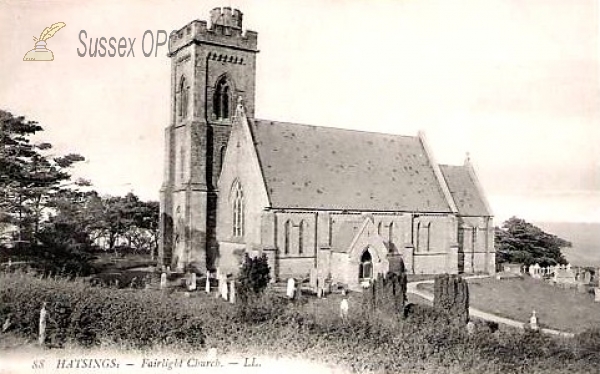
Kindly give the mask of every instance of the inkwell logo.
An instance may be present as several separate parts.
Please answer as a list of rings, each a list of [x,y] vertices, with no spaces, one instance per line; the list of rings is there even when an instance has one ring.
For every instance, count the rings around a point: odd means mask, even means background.
[[[54,57],[52,51],[46,48],[46,41],[54,35],[58,31],[66,25],[64,22],[58,22],[44,29],[39,38],[34,37],[35,44],[35,48],[27,52],[22,61],[53,61]]]

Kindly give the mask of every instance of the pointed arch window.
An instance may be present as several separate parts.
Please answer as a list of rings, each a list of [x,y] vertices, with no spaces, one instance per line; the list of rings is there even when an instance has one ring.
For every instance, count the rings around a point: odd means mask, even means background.
[[[240,183],[236,180],[233,190],[233,237],[242,237],[244,233],[244,200],[243,191]]]
[[[299,223],[298,234],[299,234],[298,241],[298,252],[300,255],[303,254],[303,248],[304,242],[303,244],[304,229],[304,225],[305,225],[304,221],[302,221]]]
[[[182,118],[186,118],[189,104],[189,88],[186,79],[182,75],[179,87],[179,94],[180,98],[179,103],[179,109],[178,107],[179,114]]]
[[[290,246],[291,226],[291,221],[287,220],[284,225],[284,254],[289,254],[290,250]]]
[[[222,77],[217,83],[213,97],[213,112],[217,120],[228,119],[230,116],[230,98],[231,92],[230,85],[226,77]]]
[[[421,222],[418,222],[416,228],[416,240],[415,247],[417,251],[420,251],[420,236],[421,226]]]
[[[362,280],[373,279],[373,268],[372,257],[368,249],[363,252],[360,259],[359,270],[359,279]]]
[[[428,222],[425,226],[425,234],[424,232],[425,240],[425,245],[426,251],[430,251],[430,234],[431,222]]]

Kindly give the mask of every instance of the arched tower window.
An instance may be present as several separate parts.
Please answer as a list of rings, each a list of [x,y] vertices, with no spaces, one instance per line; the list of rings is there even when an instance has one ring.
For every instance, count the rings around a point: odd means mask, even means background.
[[[368,279],[372,279],[373,275],[373,270],[372,257],[368,249],[363,252],[363,253],[360,259],[359,272],[359,279],[362,280]]]
[[[179,88],[180,99],[179,102],[179,114],[182,118],[186,118],[187,116],[188,105],[189,97],[189,88],[186,79],[182,75]]]
[[[213,111],[216,118],[220,120],[223,119],[228,119],[230,116],[230,98],[231,92],[230,85],[226,77],[222,77],[217,83],[213,97]]]
[[[242,237],[244,233],[244,198],[242,188],[240,182],[236,181],[232,193],[233,191],[233,237]]]

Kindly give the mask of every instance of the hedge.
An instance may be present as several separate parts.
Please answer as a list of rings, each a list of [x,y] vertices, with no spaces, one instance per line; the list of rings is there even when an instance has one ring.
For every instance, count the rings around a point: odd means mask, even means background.
[[[363,312],[355,294],[350,294],[351,305],[355,305],[346,321],[342,321],[336,310],[327,309],[326,300],[298,303],[288,302],[268,289],[259,299],[242,307],[199,292],[187,299],[180,293],[169,293],[158,290],[133,290],[96,288],[82,282],[37,278],[28,274],[0,274],[0,318],[3,322],[10,315],[14,332],[36,339],[40,306],[47,300],[50,316],[62,315],[49,338],[51,343],[72,342],[80,345],[117,344],[121,347],[146,347],[167,345],[173,347],[194,350],[216,348],[221,352],[234,352],[238,354],[270,355],[302,358],[340,366],[355,372],[450,373],[568,373],[591,372],[599,367],[598,330],[592,330],[573,339],[555,338],[537,332],[506,329],[493,333],[483,325],[473,334],[468,334],[463,326],[449,322],[449,317],[435,308],[416,305],[405,319],[401,313],[391,318],[378,312]]]

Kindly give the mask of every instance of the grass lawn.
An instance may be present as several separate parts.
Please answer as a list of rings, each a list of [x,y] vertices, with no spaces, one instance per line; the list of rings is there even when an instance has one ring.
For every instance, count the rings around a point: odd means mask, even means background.
[[[469,279],[470,306],[483,311],[524,322],[528,321],[533,310],[535,310],[541,326],[577,333],[589,328],[600,326],[600,303],[593,303],[593,295],[589,294],[578,293],[576,289],[564,289],[550,285],[540,280],[525,277],[501,280],[497,280],[493,278]],[[418,287],[433,292],[433,284],[423,284]]]

